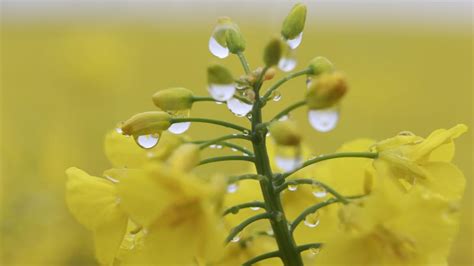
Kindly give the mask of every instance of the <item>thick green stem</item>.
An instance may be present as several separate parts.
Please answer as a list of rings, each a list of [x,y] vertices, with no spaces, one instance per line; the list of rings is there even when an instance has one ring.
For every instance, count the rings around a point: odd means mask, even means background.
[[[267,212],[271,214],[269,219],[279,250],[277,253],[286,266],[299,266],[303,265],[302,258],[297,250],[295,241],[289,229],[289,224],[285,215],[279,195],[273,185],[273,175],[269,160],[265,141],[267,130],[265,126],[262,126],[262,113],[261,111],[263,104],[259,96],[260,83],[254,87],[257,99],[252,111],[252,141],[255,157],[255,164],[257,173],[267,178],[260,180],[260,186],[266,206]]]
[[[240,52],[236,55],[239,57],[239,61],[240,60],[245,72],[247,75],[251,73],[250,67],[243,53],[241,52]]]

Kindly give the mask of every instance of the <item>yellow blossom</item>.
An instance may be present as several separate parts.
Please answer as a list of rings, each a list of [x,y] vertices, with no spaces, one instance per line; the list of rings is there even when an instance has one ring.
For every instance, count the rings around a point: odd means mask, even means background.
[[[460,199],[463,193],[465,185],[465,179],[461,171],[450,162],[454,153],[454,145],[453,140],[468,130],[465,125],[458,125],[448,130],[444,129],[436,130],[425,139],[408,132],[403,132],[397,136],[387,140],[379,142],[375,145],[375,149],[379,154],[379,159],[374,161],[374,165],[378,172],[400,182],[401,186],[405,189],[408,189],[415,185],[419,185],[427,188],[449,199]]]

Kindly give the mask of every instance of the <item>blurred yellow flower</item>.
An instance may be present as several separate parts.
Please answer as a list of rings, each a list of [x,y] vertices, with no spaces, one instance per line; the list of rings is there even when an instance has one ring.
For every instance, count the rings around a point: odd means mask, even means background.
[[[374,161],[374,165],[377,171],[389,177],[399,181],[406,190],[413,186],[421,185],[449,199],[460,199],[463,193],[465,185],[465,179],[463,174],[456,166],[451,163],[454,153],[454,145],[453,140],[467,131],[467,126],[461,124],[449,129],[440,129],[435,131],[425,139],[417,136],[409,132],[403,132],[397,136],[380,142],[375,145],[375,149],[379,154],[379,159]]]

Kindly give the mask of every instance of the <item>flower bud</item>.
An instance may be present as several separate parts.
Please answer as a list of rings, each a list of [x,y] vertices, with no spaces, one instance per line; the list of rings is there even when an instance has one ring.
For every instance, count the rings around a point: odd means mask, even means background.
[[[226,38],[226,31],[233,25],[232,20],[228,17],[219,17],[217,21],[217,25],[212,35],[215,40],[221,45],[224,47],[227,47]]]
[[[264,80],[269,80],[273,79],[276,74],[276,72],[275,68],[269,68],[266,72],[265,71]]]
[[[246,46],[246,42],[238,27],[235,24],[231,27],[228,28],[226,32],[226,43],[228,48],[231,53],[236,54],[237,54],[244,51]]]
[[[138,136],[159,133],[163,131],[168,129],[171,124],[170,121],[171,117],[168,113],[160,111],[150,111],[137,114],[133,116],[123,123],[121,128],[124,135],[129,135]]]
[[[278,38],[273,38],[267,45],[265,48],[264,53],[263,60],[266,66],[270,67],[271,66],[277,65],[281,58],[283,52],[284,46],[282,41]]]
[[[184,144],[179,146],[171,155],[168,160],[168,163],[174,168],[178,168],[184,171],[188,171],[192,169],[198,165],[200,160],[200,150],[198,145],[187,143],[189,144]]]
[[[284,38],[288,40],[296,38],[303,30],[304,28],[306,17],[306,7],[304,4],[298,3],[292,9],[285,19],[283,23],[281,33]]]
[[[276,121],[271,123],[269,127],[269,131],[272,137],[278,145],[289,146],[298,146],[301,141],[301,134],[295,123],[286,119],[285,121]]]
[[[174,88],[171,88],[159,91],[155,93],[152,97],[154,104],[162,110],[165,111],[171,111],[186,110],[191,108],[193,101],[193,92],[185,88],[178,87]]]
[[[220,65],[216,64],[209,66],[207,70],[208,78],[208,83],[211,84],[230,84],[234,83],[234,79],[233,79],[232,75],[228,69]]]
[[[332,106],[338,102],[345,94],[348,88],[345,77],[341,73],[337,72],[327,73],[322,74],[314,81],[309,85],[308,91],[306,97],[307,104],[309,109],[321,109],[326,108]]]
[[[311,71],[310,75],[317,76],[327,72],[331,72],[335,70],[334,66],[327,58],[319,56],[310,61],[309,67]]]

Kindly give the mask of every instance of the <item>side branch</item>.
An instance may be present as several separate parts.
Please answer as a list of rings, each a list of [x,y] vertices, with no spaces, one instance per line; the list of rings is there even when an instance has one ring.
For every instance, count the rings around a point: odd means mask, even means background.
[[[291,180],[287,181],[281,185],[275,190],[279,193],[280,193],[290,185],[306,184],[311,185],[318,185],[325,189],[327,192],[331,194],[341,202],[345,204],[349,202],[345,197],[329,186],[319,181],[311,179],[293,179],[295,180]]]
[[[285,173],[280,176],[280,178],[284,179],[289,176],[302,169],[308,166],[322,161],[339,158],[364,158],[375,159],[378,157],[378,153],[368,152],[340,152],[342,153],[337,153],[325,155],[322,155],[309,160],[305,162],[299,167],[291,171]]]
[[[317,248],[315,249],[322,247],[322,243],[309,243],[311,244],[306,244],[298,246],[297,249],[299,253],[300,251],[300,253],[304,251],[312,248]]]
[[[173,123],[190,122],[194,122],[212,124],[234,129],[246,133],[244,132],[249,132],[249,129],[224,121],[211,119],[203,118],[172,118],[170,122],[173,124]]]
[[[227,237],[225,241],[225,243],[227,243],[231,241],[233,239],[247,226],[256,221],[263,219],[269,219],[271,216],[271,214],[266,212],[251,217],[245,220],[241,223],[232,229],[230,233]]]
[[[199,165],[202,165],[216,162],[227,161],[248,161],[253,163],[254,161],[254,157],[248,156],[223,156],[219,157],[216,157],[205,159],[201,161],[200,161]]]
[[[218,138],[206,141],[200,144],[199,143],[200,149],[203,149],[213,144],[215,144],[225,140],[234,139],[240,139],[251,140],[251,137],[248,136],[243,134],[232,134],[228,135],[225,135]]]
[[[253,202],[250,202],[237,205],[230,207],[223,212],[223,216],[227,215],[228,214],[234,214],[238,213],[241,209],[248,208],[260,208],[265,209],[265,203],[257,201]]]
[[[276,115],[271,121],[274,121],[279,119],[287,115],[292,111],[296,109],[305,105],[306,105],[306,101],[304,100],[300,101],[299,101],[289,106]]]
[[[268,98],[269,98],[273,91],[274,91],[280,87],[281,85],[290,80],[297,77],[311,73],[312,70],[309,68],[307,68],[300,71],[292,73],[286,76],[279,80],[267,90],[263,97],[262,97],[265,102]]]

